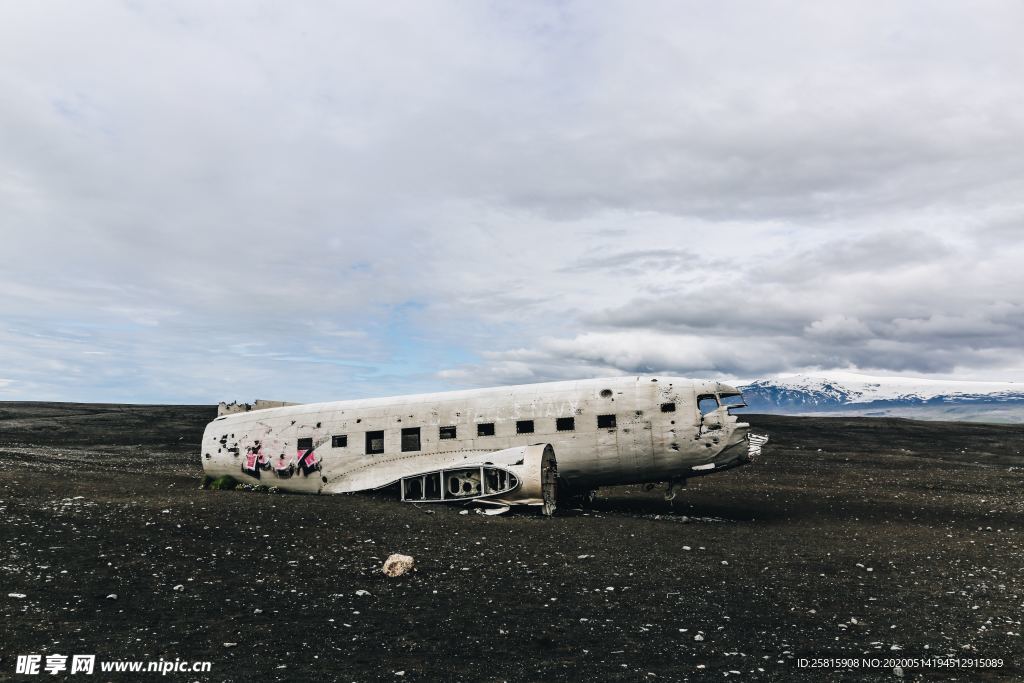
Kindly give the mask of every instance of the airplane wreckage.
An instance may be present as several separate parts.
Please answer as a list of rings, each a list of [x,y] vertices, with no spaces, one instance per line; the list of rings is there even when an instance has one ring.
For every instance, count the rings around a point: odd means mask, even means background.
[[[417,503],[479,503],[493,515],[519,505],[540,507],[544,514],[553,514],[559,496],[591,496],[599,486],[667,483],[666,497],[672,499],[686,480],[746,464],[758,456],[769,437],[753,432],[730,411],[745,406],[740,391],[724,384],[658,376],[597,379],[310,404],[265,403],[281,407],[221,406],[221,414],[206,427],[202,445],[202,461],[208,482],[225,476],[242,483],[270,485],[286,491],[331,494],[393,488],[401,501]]]

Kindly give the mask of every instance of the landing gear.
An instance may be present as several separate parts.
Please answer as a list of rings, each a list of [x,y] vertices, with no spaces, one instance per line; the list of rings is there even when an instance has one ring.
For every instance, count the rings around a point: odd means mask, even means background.
[[[581,489],[569,489],[563,486],[559,491],[559,498],[567,501],[568,506],[574,508],[590,508],[598,493],[597,489],[579,490]]]
[[[673,501],[681,490],[685,488],[687,484],[687,481],[685,478],[679,479],[668,482],[664,496],[666,501]]]
[[[542,459],[542,470],[541,474],[542,486],[542,497],[543,501],[542,514],[545,516],[550,516],[554,514],[558,498],[558,482],[557,465],[553,450],[549,445],[545,450]]]

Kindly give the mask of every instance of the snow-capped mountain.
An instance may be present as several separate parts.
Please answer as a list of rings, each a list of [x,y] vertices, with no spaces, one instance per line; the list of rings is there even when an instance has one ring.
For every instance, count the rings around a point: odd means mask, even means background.
[[[833,372],[825,374],[800,374],[780,375],[741,386],[749,412],[792,414],[830,414],[899,416],[916,418],[1004,422],[1024,422],[1024,383],[962,381],[896,377],[877,377],[847,372]]]

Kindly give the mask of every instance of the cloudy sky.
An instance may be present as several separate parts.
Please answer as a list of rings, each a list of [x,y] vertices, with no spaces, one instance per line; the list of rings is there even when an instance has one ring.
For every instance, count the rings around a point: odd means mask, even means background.
[[[697,376],[754,378],[772,373],[843,368],[879,374],[1024,381],[1024,6],[1018,2],[431,2],[403,3],[7,2],[0,14],[0,399],[202,403],[255,397],[304,401],[651,371]]]

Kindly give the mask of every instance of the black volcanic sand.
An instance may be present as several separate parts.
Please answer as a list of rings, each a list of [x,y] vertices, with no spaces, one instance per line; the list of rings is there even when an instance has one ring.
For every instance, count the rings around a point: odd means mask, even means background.
[[[16,654],[96,654],[98,660],[212,660],[212,674],[169,673],[167,680],[285,680],[644,681],[707,680],[899,680],[892,669],[839,673],[797,669],[795,657],[985,657],[1005,660],[1001,670],[906,670],[903,680],[1003,680],[1024,678],[1024,518],[1024,427],[863,419],[750,416],[753,423],[773,433],[774,442],[760,462],[693,482],[673,504],[637,486],[603,490],[591,510],[565,510],[552,519],[526,513],[494,517],[460,513],[458,508],[401,504],[383,495],[310,496],[202,489],[197,444],[212,407],[0,403],[0,530],[3,622],[0,679],[35,680],[14,674]],[[379,568],[393,551],[416,556],[417,573],[389,580]],[[69,680],[130,680],[98,673]]]

